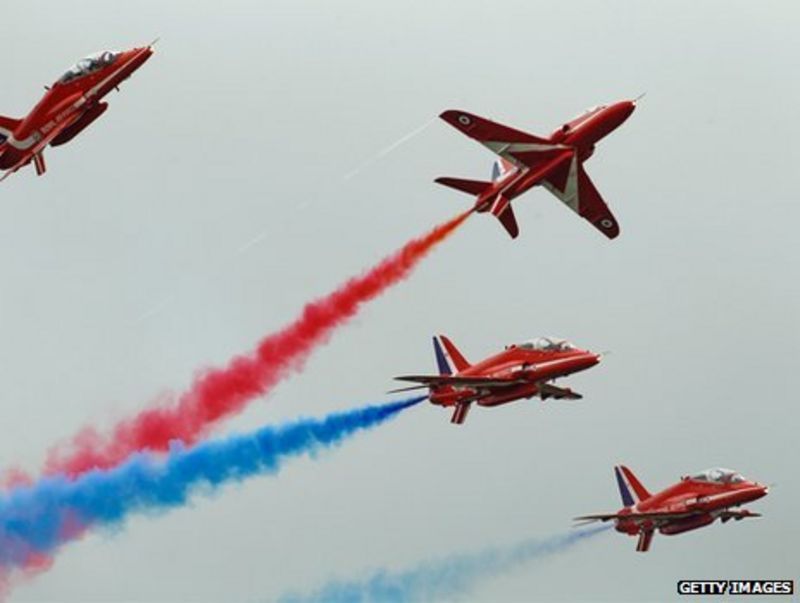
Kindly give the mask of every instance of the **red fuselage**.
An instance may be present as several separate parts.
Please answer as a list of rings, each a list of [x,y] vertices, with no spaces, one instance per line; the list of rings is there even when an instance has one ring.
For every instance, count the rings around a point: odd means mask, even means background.
[[[591,157],[594,151],[595,144],[623,124],[635,109],[635,101],[626,100],[593,109],[565,124],[550,135],[548,141],[555,145],[574,148],[578,159],[581,163]],[[542,174],[535,170],[515,167],[479,195],[475,205],[475,211],[485,212],[499,195],[510,200],[524,193],[541,182]],[[553,165],[547,169],[553,169]]]
[[[672,535],[700,528],[713,523],[723,511],[764,497],[769,490],[766,486],[747,480],[729,484],[700,481],[688,477],[675,484],[639,502],[634,507],[625,507],[617,513],[621,516],[639,513],[657,513],[686,514],[685,517],[654,522],[644,522],[625,519],[621,517],[616,522],[615,530],[635,536],[643,529],[657,529],[661,534]],[[746,516],[746,512],[741,512],[740,518]]]
[[[445,406],[472,401],[482,406],[494,406],[525,398],[530,398],[540,393],[540,384],[592,367],[600,362],[600,355],[588,351],[573,349],[564,351],[527,350],[513,344],[502,352],[470,366],[457,374],[458,377],[483,377],[501,380],[512,379],[514,383],[503,387],[484,390],[477,386],[463,387],[447,385],[432,387],[430,393],[430,403]]]
[[[85,59],[64,76],[50,86],[41,100],[23,120],[5,120],[6,126],[0,128],[3,142],[0,146],[0,169],[14,169],[26,164],[43,151],[45,145],[57,146],[68,141],[103,113],[107,105],[100,101],[144,63],[153,53],[152,47],[144,47],[116,53],[100,53],[94,57]],[[82,63],[85,67],[81,72],[77,67]],[[8,127],[8,122],[13,122],[13,127]]]

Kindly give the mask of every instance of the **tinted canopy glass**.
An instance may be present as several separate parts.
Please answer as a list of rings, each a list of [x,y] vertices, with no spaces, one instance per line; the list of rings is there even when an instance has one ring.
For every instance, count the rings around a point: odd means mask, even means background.
[[[115,61],[119,53],[111,51],[102,51],[83,58],[69,68],[59,80],[59,82],[65,83],[96,71],[101,68],[111,64]]]
[[[546,351],[566,351],[576,349],[574,345],[565,340],[552,337],[541,337],[519,344],[519,347],[523,349]]]
[[[732,470],[723,468],[712,468],[689,476],[691,480],[722,484],[739,483],[745,481],[742,475]]]

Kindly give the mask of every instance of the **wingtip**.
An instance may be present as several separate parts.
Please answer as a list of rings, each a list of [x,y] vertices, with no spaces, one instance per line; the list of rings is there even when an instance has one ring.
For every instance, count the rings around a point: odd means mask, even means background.
[[[450,109],[442,112],[438,117],[452,126],[458,129],[463,130],[471,128],[476,120],[475,116],[468,112],[462,110]]]
[[[573,524],[573,528],[579,527],[600,521],[599,519],[594,517],[588,516],[581,516],[572,518]]]
[[[417,376],[415,375],[400,375],[402,376],[397,376],[393,377],[393,380],[408,382],[418,382]],[[427,385],[422,385],[419,387],[427,387]]]
[[[412,386],[394,389],[388,391],[385,393],[390,394],[401,393],[411,391],[425,389],[429,387],[425,385],[415,385],[417,386]]]

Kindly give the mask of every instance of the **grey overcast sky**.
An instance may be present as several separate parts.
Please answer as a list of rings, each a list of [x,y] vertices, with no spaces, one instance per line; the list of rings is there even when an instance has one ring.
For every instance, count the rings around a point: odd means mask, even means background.
[[[14,591],[13,601],[262,601],[380,567],[403,568],[428,558],[567,531],[574,515],[620,507],[611,466],[625,461],[651,490],[664,487],[685,473],[721,464],[778,487],[751,507],[765,517],[656,540],[649,555],[635,555],[633,539],[609,533],[563,556],[482,582],[470,597],[478,601],[669,600],[679,578],[795,577],[800,566],[797,375],[800,356],[798,227],[800,5],[796,2],[515,2],[104,1],[7,3],[4,12],[1,113],[23,116],[70,63],[96,49],[135,47],[161,36],[156,55],[110,99],[108,113],[70,145],[50,151],[44,179],[27,170],[5,181],[0,190],[0,411],[2,464],[38,468],[48,448],[90,421],[104,426],[147,405],[161,392],[185,388],[197,368],[221,364],[294,317],[300,306],[469,203],[469,198],[431,183],[436,176],[488,177],[492,155],[439,121],[347,181],[343,175],[447,108],[461,108],[543,135],[589,106],[648,93],[630,120],[601,144],[586,167],[621,223],[622,236],[610,243],[541,189],[515,202],[522,233],[514,243],[486,217],[473,218],[408,280],[378,300],[315,354],[305,371],[219,429],[220,434],[385,399],[393,375],[434,370],[430,334],[446,332],[470,359],[478,359],[509,343],[541,334],[560,335],[593,350],[614,351],[601,366],[564,382],[586,395],[578,404],[523,402],[490,411],[475,409],[462,429],[449,425],[447,412],[427,404],[317,460],[293,462],[279,477],[252,480],[168,514],[133,518],[120,531],[96,533],[62,550],[52,570]]]

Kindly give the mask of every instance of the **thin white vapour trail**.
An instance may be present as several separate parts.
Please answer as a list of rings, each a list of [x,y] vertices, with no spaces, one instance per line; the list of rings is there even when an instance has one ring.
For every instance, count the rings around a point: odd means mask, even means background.
[[[401,146],[422,132],[436,120],[433,118],[419,126],[390,145],[386,147],[371,157],[362,162],[361,164],[343,176],[343,181],[348,181],[357,175],[365,169]]]
[[[343,182],[347,182],[362,171],[401,146],[425,130],[436,119],[432,118],[397,140],[374,155],[346,174],[343,178]],[[238,247],[228,259],[221,262],[215,272],[257,246],[267,239],[270,229],[265,228],[251,239]],[[165,296],[136,318],[131,324],[135,326],[155,316],[168,307],[177,296],[176,289],[169,294]],[[311,200],[306,200],[296,206],[298,210],[306,210],[311,204]]]
[[[157,303],[137,317],[132,324],[137,325],[158,313],[171,302],[175,295],[173,293],[164,297]]]
[[[237,249],[231,258],[231,260],[236,258],[242,254],[246,252],[251,248],[257,245],[263,241],[268,236],[269,230],[263,230],[249,241],[238,248]]]
[[[355,168],[345,174],[342,178],[342,182],[346,183],[369,167],[388,155],[392,152],[424,131],[436,119],[431,119],[401,137],[388,146],[381,150],[371,157],[365,160]],[[307,199],[296,206],[299,209],[306,209],[311,205],[312,201]]]

